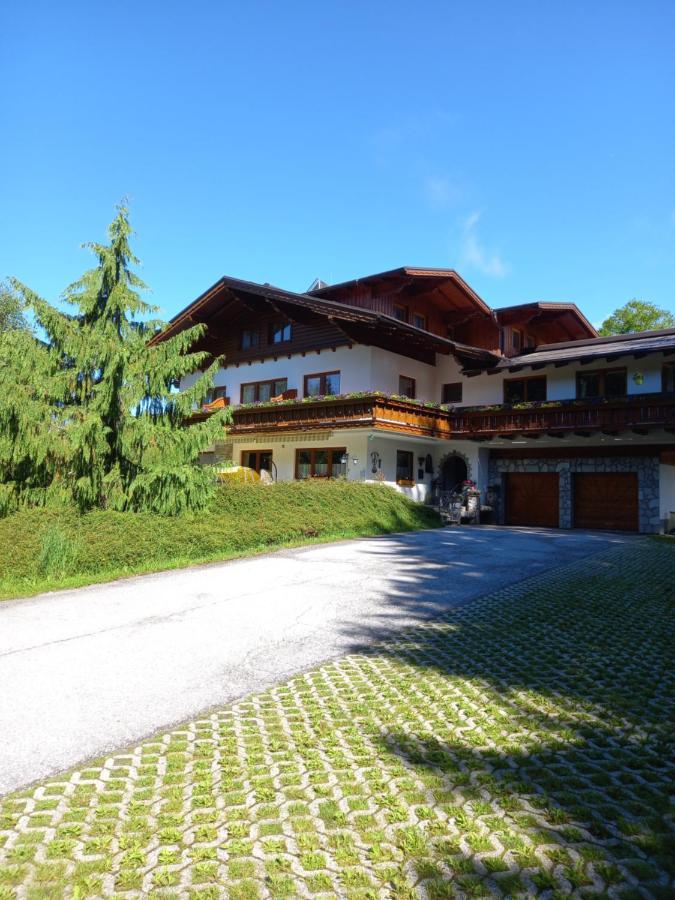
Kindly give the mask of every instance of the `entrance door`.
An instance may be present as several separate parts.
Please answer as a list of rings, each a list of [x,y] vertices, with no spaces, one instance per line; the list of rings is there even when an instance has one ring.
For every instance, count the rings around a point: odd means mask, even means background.
[[[584,473],[574,475],[574,526],[580,528],[607,530],[638,531],[638,482],[636,473]]]
[[[559,527],[559,482],[557,473],[509,473],[506,477],[506,524],[522,526]]]
[[[244,451],[242,454],[242,465],[254,470],[259,474],[264,470],[272,475],[272,460],[273,454],[271,450],[265,450],[263,451]]]
[[[442,465],[441,472],[441,490],[446,491],[459,490],[462,484],[467,478],[467,464],[461,456],[453,455],[446,458]]]

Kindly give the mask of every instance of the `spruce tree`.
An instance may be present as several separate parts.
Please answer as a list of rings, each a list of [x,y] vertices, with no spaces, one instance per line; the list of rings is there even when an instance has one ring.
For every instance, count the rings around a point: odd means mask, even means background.
[[[147,343],[163,324],[153,317],[157,310],[140,297],[146,286],[130,267],[139,264],[128,245],[131,232],[127,208],[122,204],[108,230],[108,244],[87,243],[98,263],[67,289],[62,298],[75,311],[66,313],[47,302],[22,283],[11,281],[46,336],[44,344],[35,340],[30,354],[40,361],[33,373],[12,348],[3,351],[11,372],[8,378],[22,380],[21,391],[29,396],[33,406],[31,420],[10,423],[15,447],[13,465],[0,456],[0,476],[11,488],[17,502],[47,502],[52,496],[68,495],[82,511],[97,507],[153,511],[168,515],[203,507],[211,497],[214,481],[209,470],[196,465],[198,453],[220,436],[231,412],[225,409],[199,424],[188,424],[193,409],[205,399],[221,361],[190,349],[203,332],[204,325],[196,325],[154,346]],[[202,374],[187,391],[176,391],[182,376],[203,370]],[[0,428],[12,417],[0,408]],[[17,453],[25,463],[17,467]]]

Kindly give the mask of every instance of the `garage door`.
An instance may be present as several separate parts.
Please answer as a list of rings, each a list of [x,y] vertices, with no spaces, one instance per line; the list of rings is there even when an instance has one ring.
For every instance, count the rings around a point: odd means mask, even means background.
[[[527,525],[545,527],[559,527],[559,490],[557,473],[512,473],[507,475],[506,492],[506,523],[512,525]]]
[[[638,531],[638,482],[636,473],[586,473],[574,475],[574,527],[605,530]]]

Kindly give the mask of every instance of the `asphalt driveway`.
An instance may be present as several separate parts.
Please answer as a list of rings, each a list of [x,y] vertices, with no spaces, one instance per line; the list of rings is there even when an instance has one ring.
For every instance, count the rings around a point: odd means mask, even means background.
[[[146,576],[0,604],[0,794],[135,741],[148,734],[355,649],[392,631],[433,617],[449,607],[619,543],[641,540],[630,535],[482,527],[426,531],[283,551],[268,556]]]

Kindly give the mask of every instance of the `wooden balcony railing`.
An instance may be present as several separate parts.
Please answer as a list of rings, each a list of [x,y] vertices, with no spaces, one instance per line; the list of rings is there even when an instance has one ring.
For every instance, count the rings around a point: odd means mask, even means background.
[[[450,420],[447,411],[429,408],[402,400],[371,395],[357,398],[339,398],[289,404],[233,409],[234,421],[228,432],[234,435],[267,430],[285,430],[318,429],[342,427],[373,427],[429,437],[451,437]]]
[[[432,438],[483,439],[499,436],[577,433],[581,435],[600,431],[611,433],[633,429],[638,433],[657,427],[675,429],[675,395],[661,394],[645,394],[609,401],[560,401],[517,409],[507,406],[449,410],[423,406],[409,401],[374,395],[297,402],[233,408],[233,421],[227,430],[233,435],[261,432],[294,431],[357,427],[367,427]]]
[[[515,409],[506,407],[455,411],[451,416],[453,435],[458,438],[485,437],[513,434],[535,434],[604,431],[609,433],[634,429],[638,432],[646,428],[675,426],[675,395],[659,394],[643,394],[610,401],[562,401],[558,403],[551,402],[527,409]]]

